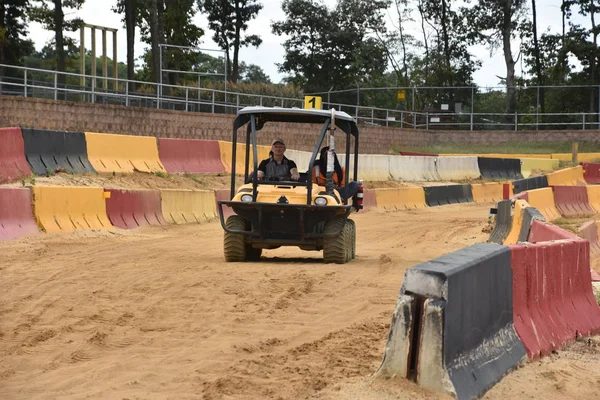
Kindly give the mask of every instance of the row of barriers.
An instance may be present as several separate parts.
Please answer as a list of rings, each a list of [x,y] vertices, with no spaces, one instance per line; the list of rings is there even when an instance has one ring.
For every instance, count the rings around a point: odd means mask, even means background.
[[[580,337],[590,336],[600,332],[600,308],[593,294],[589,241],[547,222],[541,212],[523,199],[515,198],[498,202],[497,224],[488,243],[476,244],[410,268],[406,272],[393,315],[382,361],[376,375],[383,378],[405,377],[424,387],[463,399],[480,398],[507,374],[525,360],[543,357]]]
[[[124,173],[141,172],[186,173],[220,173],[232,171],[232,143],[224,141],[162,138],[88,132],[75,132],[22,128],[0,128],[0,183],[25,177],[31,174],[44,175],[56,171],[65,171],[73,173]],[[533,171],[551,171],[558,168],[559,159],[497,157],[481,156],[373,155],[359,155],[359,178],[368,181],[398,180],[409,181],[458,181],[482,178],[487,179],[520,179],[529,177]],[[295,161],[302,171],[308,169],[311,153],[290,149],[285,153],[288,158]],[[245,144],[237,144],[236,172],[241,173],[245,171]],[[259,161],[269,157],[270,146],[257,146]],[[345,164],[345,156],[340,154],[340,163]],[[253,165],[253,153],[250,151],[250,165]],[[351,156],[350,165],[354,166],[354,156]]]
[[[170,189],[153,190],[149,189],[106,189],[99,187],[80,187],[35,186],[26,188],[0,187],[0,241],[38,234],[40,231],[53,233],[94,230],[132,229],[152,225],[200,223],[217,219],[217,192],[208,190]]]

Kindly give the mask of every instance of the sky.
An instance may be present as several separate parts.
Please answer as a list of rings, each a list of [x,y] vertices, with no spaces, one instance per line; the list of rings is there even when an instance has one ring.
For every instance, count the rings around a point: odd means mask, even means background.
[[[282,45],[286,38],[271,34],[271,22],[283,20],[285,16],[281,8],[281,0],[262,0],[263,6],[256,19],[249,22],[248,34],[257,34],[264,40],[259,48],[241,48],[240,59],[248,64],[258,64],[274,82],[279,82],[285,75],[278,72],[276,64],[283,62],[284,50]],[[79,17],[89,24],[119,29],[117,35],[117,60],[126,64],[126,33],[121,21],[122,17],[111,10],[117,0],[87,0],[81,9],[67,14],[67,18]],[[499,86],[500,81],[499,76],[506,76],[506,70],[501,48],[493,55],[481,44],[470,49],[476,58],[482,61],[482,68],[473,74],[476,84],[483,87]],[[561,32],[560,0],[537,0],[538,22],[538,35],[546,31]],[[198,12],[193,22],[204,29],[205,34],[201,39],[200,48],[216,50],[208,53],[215,56],[223,55],[211,38],[214,33],[208,29],[208,20]],[[53,33],[45,30],[38,23],[31,23],[29,27],[30,37],[34,40],[36,49],[40,49],[53,37]],[[137,29],[135,51],[136,59],[142,55],[146,45],[139,41],[139,31]],[[110,58],[113,54],[111,33],[107,33],[107,51]],[[418,24],[409,27],[411,35],[422,37]],[[101,33],[97,31],[96,35],[97,54],[101,55]],[[390,9],[387,16],[388,27],[392,28],[392,20],[397,18]],[[91,34],[88,28],[86,32],[86,48],[91,48]],[[336,0],[322,0],[327,5],[333,9]],[[79,39],[79,32],[68,32],[68,36]],[[519,44],[518,40],[512,45],[515,56]],[[574,15],[585,26],[589,25],[581,17]],[[516,70],[520,75],[522,65],[518,64]]]

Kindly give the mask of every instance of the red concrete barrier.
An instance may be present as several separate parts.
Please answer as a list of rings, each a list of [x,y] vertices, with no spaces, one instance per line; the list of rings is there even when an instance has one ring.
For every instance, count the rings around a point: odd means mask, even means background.
[[[215,198],[217,210],[217,214],[219,214],[219,210],[218,201],[221,200],[230,200],[230,190],[228,189],[222,189],[218,190],[215,190]],[[234,215],[235,213],[232,209],[232,208],[227,206],[223,206],[223,215],[226,220],[230,215]]]
[[[225,172],[225,168],[220,159],[220,151],[218,141],[212,140],[178,139],[159,138],[158,141],[160,159],[166,170],[170,173],[180,172],[203,173],[214,173]]]
[[[558,349],[569,342],[575,340],[578,335],[588,336],[600,332],[600,308],[596,302],[592,291],[589,258],[589,242],[579,239],[572,239],[546,243],[510,245],[513,276],[513,317],[515,328],[525,347],[530,358],[535,358],[546,355],[553,350]]]
[[[596,256],[600,255],[600,244],[598,234],[598,229],[596,221],[588,221],[581,226],[578,231],[580,237],[584,239],[589,241],[590,245],[590,250],[591,256]]]
[[[595,214],[595,210],[591,206],[588,199],[587,188],[584,186],[553,186],[554,198],[555,204],[560,213],[564,216],[574,216],[591,215]]]
[[[167,222],[163,216],[162,211],[160,192],[159,190],[134,190],[112,189],[104,189],[111,195],[106,200],[106,207],[107,215],[112,225],[124,229],[132,229],[144,226],[153,225],[167,225]]]
[[[591,270],[591,276],[592,282],[600,282],[600,274],[597,273],[593,270]]]
[[[0,183],[2,183],[30,175],[31,171],[30,167],[25,157],[24,143],[21,130],[20,128],[0,128]]]
[[[587,183],[592,184],[600,184],[600,164],[596,163],[580,163],[583,167],[584,173],[584,178]]]
[[[376,192],[373,190],[364,189],[363,194],[363,206],[365,209],[368,208],[376,208],[377,206]]]
[[[4,187],[0,189],[0,241],[9,240],[24,236],[38,234],[39,230],[35,221],[32,210],[32,206],[31,191],[26,188],[10,188]]]
[[[528,238],[528,242],[532,243],[536,243],[548,241],[568,239],[577,239],[580,237],[573,233],[562,229],[557,226],[550,224],[537,220],[533,220]]]

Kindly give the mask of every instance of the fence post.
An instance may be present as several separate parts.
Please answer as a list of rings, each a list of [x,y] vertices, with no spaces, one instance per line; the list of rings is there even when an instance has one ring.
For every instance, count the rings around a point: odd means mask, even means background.
[[[188,112],[188,98],[189,94],[188,92],[188,88],[186,86],[186,112]]]
[[[518,114],[516,111],[514,117],[515,115],[514,122],[515,122],[514,129],[516,132],[518,129]]]
[[[56,102],[57,98],[57,75],[55,72],[54,77],[54,99]]]
[[[585,130],[586,128],[586,122],[585,113],[582,113],[582,129]]]
[[[261,95],[259,98],[259,105],[262,106],[263,104],[263,98]]]
[[[126,103],[126,106],[128,106],[130,105],[129,100],[129,81],[128,81],[125,86]]]
[[[426,130],[430,129],[429,128],[429,112],[426,112]]]
[[[389,125],[389,110],[386,109],[386,127],[390,126]]]
[[[413,129],[417,129],[416,122],[416,114],[413,109]]]
[[[213,88],[212,93],[212,113],[215,113],[215,92]]]
[[[470,117],[470,130],[473,131],[474,113],[474,88],[471,88],[471,98]]]
[[[371,108],[371,122],[373,125],[374,121],[374,110],[375,109]]]
[[[404,116],[404,111],[400,111],[400,127],[402,130],[403,126]]]
[[[236,94],[236,114],[239,109],[239,94]]]
[[[92,79],[91,86],[92,93],[91,96],[91,102],[94,103],[95,103],[95,89],[96,79]]]
[[[162,86],[161,86],[157,84],[156,89],[157,104],[156,108],[159,109],[160,109],[160,93],[162,90]],[[162,72],[161,70],[161,74],[162,76]]]
[[[24,97],[26,97],[28,96],[27,89],[27,69],[25,69],[24,72]],[[56,72],[55,73],[56,75]]]

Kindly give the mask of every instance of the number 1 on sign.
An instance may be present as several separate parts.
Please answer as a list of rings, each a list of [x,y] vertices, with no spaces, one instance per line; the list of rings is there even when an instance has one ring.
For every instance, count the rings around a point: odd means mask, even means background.
[[[319,96],[305,96],[304,99],[304,108],[307,109],[321,109],[322,107],[322,98]]]

